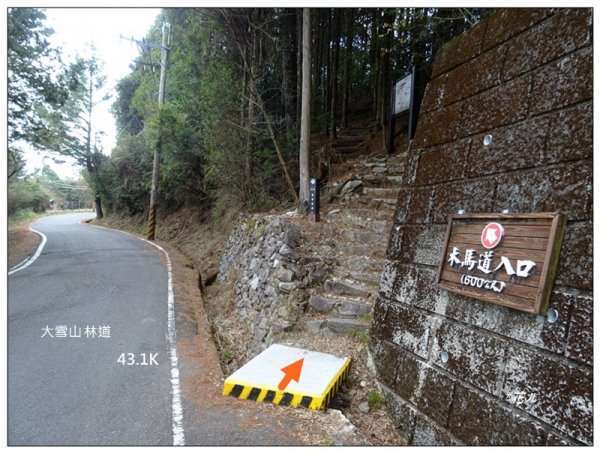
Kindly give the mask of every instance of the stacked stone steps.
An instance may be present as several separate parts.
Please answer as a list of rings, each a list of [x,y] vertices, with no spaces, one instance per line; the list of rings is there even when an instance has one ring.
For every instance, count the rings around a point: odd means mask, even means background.
[[[337,136],[363,136],[371,134],[373,130],[373,123],[369,121],[364,121],[362,122],[353,124],[352,126],[344,127],[346,128],[341,128],[337,130]]]
[[[335,215],[327,215],[327,222],[338,239],[333,250],[337,263],[331,271],[329,277],[317,293],[311,296],[309,303],[313,310],[325,318],[316,320],[312,326],[340,335],[364,332],[369,328],[369,321],[377,294],[386,256],[387,247],[406,159],[406,155],[371,155],[363,158],[352,164],[350,172],[355,177],[346,181],[354,184],[348,191],[342,190],[339,199],[344,205],[343,209],[331,210]],[[339,149],[354,147],[358,148],[363,147],[362,137],[366,137],[372,130],[368,127],[356,127],[339,132],[334,148]]]
[[[354,317],[369,313],[372,308],[370,305],[365,304],[360,300],[347,297],[340,297],[333,295],[314,295],[309,298],[309,303],[316,311],[330,314],[336,317]]]
[[[389,230],[380,232],[375,232],[358,227],[349,227],[345,226],[341,233],[341,237],[347,239],[338,245],[338,250],[344,254],[361,260],[367,257],[379,259],[385,259],[389,236]]]
[[[398,179],[397,176],[402,174],[404,170],[404,164],[397,164],[391,165],[383,163],[379,165],[365,166],[362,164],[356,164],[352,166],[352,172],[357,175],[363,175],[361,179],[375,182],[381,181],[382,183],[387,176],[396,176],[391,180]]]
[[[361,219],[364,224],[369,224],[372,222],[380,222],[382,221],[389,224],[388,226],[391,226],[392,222],[389,216],[389,211],[384,211],[375,209],[361,208],[349,208],[345,210],[345,215],[350,223],[357,221],[354,219]],[[366,226],[360,225],[366,228]]]
[[[398,188],[393,188],[371,187],[363,187],[363,195],[367,195],[372,196],[376,198],[391,199],[395,202],[398,196],[399,190]]]
[[[340,317],[328,317],[330,318],[314,320],[308,323],[307,328],[316,332],[325,330],[335,335],[350,335],[362,332],[367,332],[370,326],[370,322],[364,319]]]
[[[339,129],[337,132],[335,141],[331,145],[332,149],[339,154],[344,155],[356,154],[364,150],[365,146],[365,138],[370,137],[373,126],[371,122],[367,121],[363,121],[352,126]]]
[[[371,232],[373,231],[359,229],[349,228],[342,231],[341,235],[349,241],[357,244],[378,246],[382,245],[387,246],[387,236],[383,233]]]
[[[360,259],[367,258],[385,259],[386,253],[386,247],[378,247],[376,248],[370,245],[359,244],[353,243],[349,243],[345,244],[338,245],[338,250],[345,255],[352,255]],[[385,245],[387,246],[387,242]]]
[[[373,156],[355,163],[352,167],[353,171],[364,176],[366,178],[374,176],[390,176],[397,177],[403,173],[405,165],[406,158],[404,154],[398,154],[400,155],[385,156],[379,157]]]
[[[354,280],[364,285],[372,287],[374,291],[373,292],[377,291],[379,285],[381,273],[377,271],[373,272],[368,272],[358,271],[352,270],[346,267],[339,267],[335,272],[335,277],[338,278]]]
[[[341,154],[345,154],[347,155],[356,153],[360,152],[363,149],[364,145],[362,142],[358,144],[351,146],[344,146],[336,144],[332,145],[332,148],[336,153]]]
[[[357,227],[362,228],[369,231],[386,235],[388,234],[391,227],[391,222],[387,220],[380,220],[374,219],[370,216],[365,217],[363,216],[354,214],[349,210],[344,214],[345,219],[344,220],[349,227]],[[351,211],[358,211],[358,209],[354,209],[356,210]],[[363,211],[369,211],[364,209]]]
[[[402,184],[403,176],[401,175],[367,175],[362,177],[362,181],[370,186],[383,187],[398,187]]]
[[[372,292],[372,288],[366,285],[352,281],[343,279],[329,279],[325,281],[324,287],[325,291],[331,294],[335,294],[341,296],[345,296],[363,298],[368,298]]]
[[[367,273],[381,273],[386,259],[380,259],[372,257],[358,257],[354,255],[342,255],[337,257],[340,263],[339,268],[343,269],[348,272],[356,274]]]
[[[352,208],[359,208],[380,209],[387,210],[393,213],[396,207],[397,202],[397,198],[378,198],[371,196],[363,194],[357,198],[351,200],[348,206]]]
[[[338,134],[338,135],[333,145],[355,146],[359,144],[364,143],[364,139],[362,135],[358,135],[348,134],[344,135]]]
[[[372,220],[371,217],[390,218],[394,215],[389,210],[384,214],[379,210],[359,209],[347,209],[332,222],[338,225],[342,240],[337,243],[337,265],[333,271],[332,278],[326,281],[320,294],[313,295],[311,305],[316,310],[327,315],[327,319],[319,326],[339,335],[368,330],[369,325],[368,321],[378,289],[385,256],[391,223],[387,220]]]
[[[336,152],[340,154],[351,154],[359,152],[363,150],[365,143],[363,135],[359,134],[356,135],[352,134],[348,134],[346,135],[338,135],[337,139],[332,143],[331,148]]]
[[[324,293],[312,295],[309,300],[309,304],[315,311],[327,315],[326,319],[319,322],[319,329],[326,328],[335,334],[344,335],[367,330],[370,326],[366,319],[372,311],[373,304],[370,296],[377,291],[377,287],[366,285],[357,281],[338,278],[331,278],[324,283]]]

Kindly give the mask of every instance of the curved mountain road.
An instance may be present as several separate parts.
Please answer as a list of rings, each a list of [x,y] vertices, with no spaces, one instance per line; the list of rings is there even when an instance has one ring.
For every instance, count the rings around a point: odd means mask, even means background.
[[[32,227],[47,238],[41,252],[8,273],[8,445],[236,445],[298,445],[330,443],[334,439],[342,444],[365,444],[363,439],[334,412],[306,411],[222,396],[222,375],[208,326],[200,319],[197,324],[189,314],[189,295],[175,299],[170,293],[170,259],[154,245],[127,234],[79,223],[95,216],[91,213],[49,216],[36,222]],[[185,278],[193,279],[179,257],[173,264],[173,286],[191,284]],[[178,353],[174,362],[173,350]]]
[[[167,330],[167,274],[160,251],[138,239],[113,231],[81,225],[79,221],[94,216],[90,213],[45,217],[33,226],[48,238],[38,259],[27,267],[11,274],[8,279],[8,445],[173,445],[173,414],[171,396],[171,376]]]

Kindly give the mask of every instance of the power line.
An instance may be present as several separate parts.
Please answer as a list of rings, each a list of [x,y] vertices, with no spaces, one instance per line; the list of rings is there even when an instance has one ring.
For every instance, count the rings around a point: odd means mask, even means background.
[[[42,181],[38,180],[39,183],[47,185],[51,185],[60,188],[65,188],[75,190],[90,190],[89,187],[85,186],[80,186],[70,185],[62,183],[58,183],[49,181]]]

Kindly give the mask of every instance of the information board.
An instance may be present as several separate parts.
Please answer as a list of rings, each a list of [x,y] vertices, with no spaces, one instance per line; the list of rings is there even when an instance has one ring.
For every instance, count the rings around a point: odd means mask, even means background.
[[[399,115],[409,111],[411,104],[413,85],[413,73],[412,73],[396,81],[394,87],[394,106],[393,115]]]
[[[390,96],[388,126],[386,145],[389,153],[394,152],[394,141],[397,134],[396,127],[396,120],[402,117],[407,117],[407,124],[406,128],[409,142],[413,139],[415,132],[422,97],[424,88],[424,77],[421,71],[417,71],[417,68],[413,67],[411,72],[393,81],[390,87]]]
[[[546,313],[555,276],[566,220],[563,215],[556,213],[540,213],[536,214],[479,214],[451,216],[447,229],[446,238],[437,278],[438,286],[449,291],[492,303],[531,313],[542,314]]]

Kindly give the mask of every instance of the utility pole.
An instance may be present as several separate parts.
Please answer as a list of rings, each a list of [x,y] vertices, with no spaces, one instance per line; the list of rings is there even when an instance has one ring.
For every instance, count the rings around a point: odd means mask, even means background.
[[[150,197],[150,202],[148,222],[148,234],[147,238],[150,240],[155,240],[156,217],[158,194],[161,149],[162,145],[162,118],[159,116],[159,126],[158,143],[155,149],[153,165],[152,183]],[[161,111],[164,103],[165,87],[166,82],[168,58],[170,47],[170,24],[164,23],[162,29],[162,39],[160,68],[161,66],[158,100],[159,115],[161,115]]]

